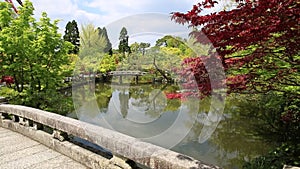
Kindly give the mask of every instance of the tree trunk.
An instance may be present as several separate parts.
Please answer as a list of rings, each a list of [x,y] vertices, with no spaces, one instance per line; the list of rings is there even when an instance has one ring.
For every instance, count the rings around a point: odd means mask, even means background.
[[[155,58],[154,57],[153,63],[156,69],[167,81],[169,83],[173,81],[172,78],[169,77],[165,75],[165,73],[160,69],[158,67],[155,62]]]

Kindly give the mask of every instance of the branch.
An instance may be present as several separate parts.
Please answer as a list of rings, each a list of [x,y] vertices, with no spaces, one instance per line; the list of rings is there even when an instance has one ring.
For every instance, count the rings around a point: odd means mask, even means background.
[[[18,3],[22,6],[23,6],[23,4],[21,0],[17,0]]]
[[[13,4],[12,0],[4,0],[7,2],[11,4],[13,9],[15,12],[16,13],[18,13],[18,11],[14,4]],[[21,3],[22,3],[22,2],[21,1]]]
[[[160,69],[158,67],[155,62],[155,58],[154,57],[153,63],[157,71],[169,82],[173,81],[172,80],[172,79],[166,76],[164,72]]]

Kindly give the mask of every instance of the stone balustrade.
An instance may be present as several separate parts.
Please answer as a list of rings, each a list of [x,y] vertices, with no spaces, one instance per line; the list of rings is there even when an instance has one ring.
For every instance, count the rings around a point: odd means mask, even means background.
[[[141,76],[147,74],[146,72],[136,71],[112,71],[108,73],[108,75],[113,76]]]
[[[209,165],[182,154],[145,142],[121,133],[80,121],[56,114],[36,109],[23,106],[3,104],[0,107],[0,127],[8,128],[21,133],[59,152],[68,156],[90,168],[134,168],[134,163],[138,166],[143,166],[143,168],[166,169],[220,169],[217,166]],[[106,158],[66,141],[71,136],[78,137],[100,146],[108,150],[113,154],[113,158]],[[40,130],[46,127],[49,128],[53,131],[49,134]]]
[[[284,165],[283,169],[300,169],[300,167],[291,166],[287,165]]]
[[[4,97],[0,96],[0,104],[3,103],[7,103],[7,99]]]

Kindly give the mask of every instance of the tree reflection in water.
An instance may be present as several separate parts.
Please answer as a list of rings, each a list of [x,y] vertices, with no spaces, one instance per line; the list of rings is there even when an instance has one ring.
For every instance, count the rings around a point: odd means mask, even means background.
[[[211,136],[210,139],[203,143],[199,143],[198,138],[203,128],[205,121],[198,120],[192,127],[192,129],[188,136],[181,142],[182,143],[173,149],[178,151],[202,160],[221,166],[226,169],[235,169],[242,168],[245,161],[248,161],[253,158],[266,153],[270,150],[271,146],[268,142],[257,136],[257,130],[258,121],[250,116],[238,113],[236,109],[239,105],[239,97],[232,97],[227,97],[226,106],[222,119],[217,128]],[[209,98],[200,101],[200,104],[198,114],[199,119],[203,119],[203,116],[206,117],[209,110]],[[190,126],[192,124],[186,124]]]
[[[120,109],[121,113],[123,118],[126,118],[128,113],[129,105],[129,92],[123,89],[124,90],[120,90],[119,93]]]
[[[143,85],[139,86],[129,86],[121,88],[109,85],[97,84],[95,91],[95,96],[100,112],[80,112],[84,114],[81,120],[88,121],[101,126],[106,126],[102,124],[107,122],[111,125],[113,129],[138,138],[142,138],[154,136],[164,132],[173,124],[182,112],[186,118],[184,122],[176,132],[185,132],[191,129],[187,136],[176,146],[171,149],[191,156],[197,159],[221,166],[226,169],[241,168],[243,162],[267,152],[270,149],[267,143],[256,136],[253,128],[258,122],[251,118],[234,111],[239,105],[239,98],[233,98],[227,99],[224,114],[218,114],[217,110],[218,104],[212,108],[211,101],[217,102],[211,98],[207,98],[202,100],[191,100],[167,99],[165,93],[175,92],[180,89],[176,86]],[[171,137],[164,141],[171,141],[175,138]],[[213,108],[215,108],[215,112],[211,112]],[[215,125],[218,120],[221,122]]]

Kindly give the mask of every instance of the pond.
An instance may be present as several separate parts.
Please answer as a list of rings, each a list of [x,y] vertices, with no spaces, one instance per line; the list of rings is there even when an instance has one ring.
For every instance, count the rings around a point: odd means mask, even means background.
[[[171,93],[175,94],[180,92],[180,88],[175,85],[152,84],[142,85],[128,85],[109,84],[97,83],[99,84],[86,85],[79,87],[73,89],[73,98],[76,110],[72,115],[80,120],[111,129],[140,139],[190,156],[196,159],[222,167],[226,169],[237,169],[242,167],[244,161],[263,154],[269,151],[270,147],[267,142],[255,136],[252,126],[256,126],[256,121],[238,114],[234,110],[238,103],[235,98],[226,99],[225,109],[220,114],[212,111],[216,107],[215,100],[208,98],[202,100],[194,98],[180,99],[172,97]]]

